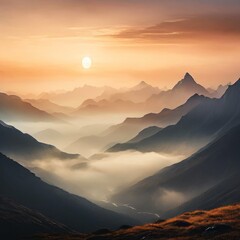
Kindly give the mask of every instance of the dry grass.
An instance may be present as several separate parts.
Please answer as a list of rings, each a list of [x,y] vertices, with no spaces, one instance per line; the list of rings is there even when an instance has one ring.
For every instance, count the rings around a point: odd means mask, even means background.
[[[193,240],[197,239],[226,240],[240,240],[240,204],[236,204],[234,205],[227,206],[207,211],[196,211],[183,214],[177,217],[166,220],[159,223],[148,224],[143,226],[138,226],[123,230],[119,230],[104,234],[73,235],[69,236],[40,236],[31,239],[42,240],[110,240],[114,239],[119,240],[148,240],[152,239],[171,240]]]

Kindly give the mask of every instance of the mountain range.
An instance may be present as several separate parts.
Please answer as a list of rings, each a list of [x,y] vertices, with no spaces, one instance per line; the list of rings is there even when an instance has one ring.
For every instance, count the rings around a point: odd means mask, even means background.
[[[197,94],[195,94],[189,98],[185,103],[173,109],[164,108],[161,112],[157,113],[149,113],[143,116],[144,117],[134,118],[128,118],[123,122],[117,125],[111,127],[111,131],[114,131],[114,129],[121,129],[122,132],[126,129],[132,129],[132,131],[126,131],[129,132],[129,138],[135,135],[146,127],[155,126],[161,127],[161,128],[177,123],[181,118],[183,116],[198,105],[203,102],[206,101],[207,97],[201,96]]]
[[[188,158],[178,163],[165,168],[161,170],[157,173],[139,182],[131,187],[120,192],[113,197],[113,202],[126,203],[134,207],[143,211],[149,211],[156,212],[162,216],[166,217],[173,216],[188,211],[199,209],[208,209],[234,203],[240,201],[240,179],[239,175],[240,163],[239,159],[240,151],[238,140],[240,137],[240,125],[234,127]]]
[[[151,109],[151,111],[159,111],[164,108],[175,108],[180,105],[187,101],[187,99],[191,97],[192,95],[197,94],[206,96],[210,96],[210,93],[202,86],[196,82],[192,76],[188,73],[186,73],[183,79],[178,82],[172,89],[155,94],[148,98],[145,103],[148,109]]]
[[[108,99],[112,101],[120,99],[127,101],[131,101],[137,103],[143,102],[145,101],[154,94],[157,94],[161,92],[161,91],[158,87],[154,87],[147,83],[143,81],[140,82],[140,83],[134,86],[133,87],[119,93],[112,94]]]
[[[89,151],[89,145],[95,152],[98,150],[105,150],[116,143],[119,142],[130,141],[127,143],[132,143],[131,139],[136,137],[142,129],[154,126],[161,128],[178,122],[181,118],[183,116],[198,105],[202,103],[208,99],[207,97],[201,96],[194,94],[182,105],[174,109],[169,109],[165,108],[159,113],[151,113],[147,114],[142,117],[138,118],[128,118],[120,124],[113,125],[104,131],[99,135],[94,135],[82,137],[67,147],[66,150],[73,152],[77,152],[81,149],[86,149],[84,150]],[[141,137],[141,141],[144,138],[151,137],[147,134],[150,131],[146,129],[146,130],[140,133]],[[152,132],[151,136],[158,132]],[[137,141],[140,141],[139,137]],[[133,141],[136,142],[136,139]]]
[[[105,98],[88,99],[81,104],[76,112],[76,113],[80,114],[87,113],[96,114],[100,114],[106,112],[124,112],[137,113],[158,112],[165,108],[175,108],[180,105],[187,101],[192,95],[197,94],[207,96],[212,96],[204,87],[197,83],[189,73],[186,73],[183,79],[178,82],[173,88],[169,90],[163,91],[158,88],[152,86],[143,81],[137,85],[131,88],[113,94]]]
[[[0,152],[1,152],[20,161],[25,161],[25,160],[29,161],[37,159],[49,158],[66,159],[73,159],[81,157],[77,154],[70,154],[63,152],[59,150],[55,147],[51,145],[39,142],[31,136],[23,133],[17,129],[1,121],[0,122],[0,136],[1,134],[0,143]]]
[[[18,96],[12,95],[8,95],[4,93],[0,93],[0,119],[4,121],[13,121],[11,122],[21,121],[42,122],[40,121],[47,122],[54,121],[52,122],[60,121],[59,119],[44,111],[37,108],[33,106],[29,103],[24,101],[20,98]]]
[[[122,113],[135,114],[143,113],[146,111],[142,104],[133,102],[134,101],[120,99],[112,100],[105,99],[97,101],[96,101],[92,99],[88,99],[82,103],[76,110],[73,114],[73,115],[77,115],[79,116],[88,114],[89,115],[96,115],[113,113],[124,114]]]
[[[62,105],[65,106],[72,107],[76,108],[82,104],[82,102],[89,98],[95,98],[100,95],[104,93],[106,91],[111,91],[112,89],[113,88],[107,86],[101,87],[96,87],[88,85],[84,85],[84,86],[76,88],[70,91],[58,92],[43,93],[38,96],[39,99],[47,99],[56,104]]]
[[[47,99],[24,99],[24,101],[29,103],[35,107],[43,111],[45,111],[51,114],[61,113],[62,114],[71,114],[69,113],[74,112],[75,109],[71,107],[64,106],[54,103]]]
[[[240,79],[228,88],[224,95],[219,99],[208,99],[194,108],[185,115],[174,125],[169,126],[163,129],[154,135],[136,143],[132,143],[118,144],[111,148],[110,151],[119,151],[133,149],[144,152],[152,151],[168,153],[184,154],[188,155],[193,153],[197,150],[205,145],[218,135],[223,133],[240,122],[240,94],[239,96],[240,88]]]

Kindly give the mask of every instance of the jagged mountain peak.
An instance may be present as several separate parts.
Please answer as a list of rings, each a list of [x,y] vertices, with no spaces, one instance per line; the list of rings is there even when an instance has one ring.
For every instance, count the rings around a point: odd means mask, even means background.
[[[196,93],[206,95],[210,94],[209,93],[204,87],[197,83],[191,75],[187,72],[184,76],[184,78],[177,83],[173,88],[172,90],[177,91],[185,91],[193,93],[191,94]]]
[[[184,79],[182,80],[189,80],[194,81],[194,79],[187,71],[185,75],[184,74]]]
[[[174,87],[173,89],[176,89],[181,88],[186,86],[186,87],[190,86],[197,85],[197,84],[192,76],[187,72],[184,76],[184,78],[177,83]]]

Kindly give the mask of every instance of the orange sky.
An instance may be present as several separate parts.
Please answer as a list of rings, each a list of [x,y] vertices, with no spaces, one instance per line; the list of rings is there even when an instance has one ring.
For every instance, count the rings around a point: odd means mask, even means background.
[[[61,89],[68,89],[85,84],[104,85],[109,85],[117,87],[133,85],[138,82],[143,80],[161,87],[171,87],[187,71],[193,74],[198,82],[206,86],[214,87],[221,83],[233,82],[239,78],[240,36],[240,4],[238,0],[214,0],[210,1],[202,0],[158,0],[147,1],[139,0],[103,0],[99,1],[95,0],[84,1],[78,0],[0,0],[0,65],[1,91],[37,92]],[[89,71],[81,68],[81,58],[87,54],[93,59],[93,66]]]

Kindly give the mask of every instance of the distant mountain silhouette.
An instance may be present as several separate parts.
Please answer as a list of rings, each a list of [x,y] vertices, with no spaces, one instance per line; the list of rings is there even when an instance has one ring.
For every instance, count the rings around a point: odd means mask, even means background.
[[[100,114],[113,113],[119,113],[117,114],[124,113],[144,113],[145,109],[141,103],[136,103],[132,101],[128,100],[117,99],[115,100],[108,100],[104,99],[99,101],[96,101],[92,99],[88,99],[82,103],[73,114],[78,115],[82,115],[80,114],[87,115],[85,114],[92,115]]]
[[[8,95],[4,93],[0,93],[0,119],[4,121],[32,121],[36,122],[45,121],[59,121],[58,119],[48,113],[41,110],[33,106],[29,103],[24,101],[20,98],[18,96],[12,95]]]
[[[210,96],[210,94],[204,87],[197,83],[189,73],[186,73],[183,79],[176,84],[172,89],[165,91],[160,92],[159,94],[152,95],[146,102],[146,104],[151,111],[158,111],[162,109],[163,108],[174,108],[182,104],[190,97],[195,94],[203,95],[206,96]]]
[[[117,228],[124,224],[135,224],[136,222],[124,216],[102,208],[81,197],[68,193],[63,190],[45,183],[28,170],[12,160],[1,154],[0,155],[0,195],[11,199],[15,202],[27,208],[40,213],[50,219],[63,224],[69,228],[81,232],[93,231],[102,228],[110,228],[108,229]]]
[[[240,176],[239,178],[240,163],[239,159],[240,153],[239,143],[240,133],[240,124],[230,130],[225,134],[215,140],[187,159],[178,163],[165,168],[161,170],[157,173],[145,179],[133,186],[121,192],[113,197],[113,202],[122,202],[127,203],[134,207],[143,211],[154,211],[167,216],[172,216],[186,211],[200,209],[208,209],[228,204],[236,203],[240,201],[240,196],[239,192],[240,186]],[[169,210],[182,204],[183,205],[173,210]],[[173,204],[168,205],[169,201]]]
[[[21,239],[38,234],[54,234],[52,233],[59,234],[70,234],[70,233],[74,234],[74,232],[67,227],[53,220],[48,218],[42,214],[36,211],[23,206],[19,204],[8,198],[0,197],[0,234],[1,238],[11,240]]]
[[[47,99],[25,99],[23,100],[29,103],[35,107],[42,110],[47,112],[51,114],[59,113],[68,114],[74,111],[75,109],[73,108],[60,105],[54,103]]]
[[[124,88],[117,90],[113,90],[105,92],[101,95],[94,99],[89,98],[84,101],[78,108],[76,113],[81,114],[96,114],[115,113],[113,112],[119,113],[123,112],[124,113],[145,113],[147,110],[144,102],[152,95],[162,91],[158,88],[152,86],[143,81],[138,84],[130,88]]]
[[[208,94],[208,92],[204,87],[197,83],[196,82],[192,76],[188,73],[186,73],[183,79],[176,84],[173,88],[172,90],[175,91],[184,91],[198,93],[205,95],[203,94]]]
[[[190,74],[186,73],[184,79],[178,82],[172,89],[164,91],[150,85],[143,81],[136,85],[131,88],[121,89],[112,91],[112,95],[110,90],[107,94],[103,94],[95,98],[86,98],[83,102],[73,114],[80,114],[84,115],[88,114],[97,115],[95,114],[118,113],[137,113],[144,114],[148,112],[158,112],[165,108],[175,108],[180,105],[187,101],[192,95],[197,94],[208,96],[211,94],[203,87],[197,83],[195,81]]]
[[[51,129],[49,128],[36,133],[32,135],[34,138],[41,142],[49,144],[56,146],[61,146],[62,148],[63,143],[63,139],[66,140],[66,136],[65,136],[59,132],[53,129]]]
[[[91,98],[95,98],[100,95],[104,93],[105,91],[109,91],[113,89],[112,88],[107,86],[101,87],[96,87],[88,85],[84,85],[84,86],[73,89],[74,90],[58,93],[54,93],[56,92],[50,93],[43,93],[38,97],[41,99],[47,99],[54,103],[59,104],[65,106],[73,107],[75,108],[81,105],[84,100]]]
[[[1,121],[0,122],[0,136],[1,134],[0,143],[0,152],[5,154],[18,160],[30,160],[46,158],[71,159],[81,157],[77,154],[70,154],[62,152],[55,147],[51,145],[46,144],[39,142],[31,136],[23,133],[17,129],[12,126],[8,125]]]
[[[154,87],[147,83],[143,81],[140,82],[140,83],[119,93],[116,93],[110,96],[109,99],[110,100],[112,101],[120,99],[126,101],[131,101],[136,103],[143,102],[144,102],[150,97],[154,94],[157,94],[161,92],[161,91],[158,87]]]
[[[140,90],[146,88],[154,88],[152,86],[144,81],[141,81],[141,82],[131,88],[131,90]]]
[[[240,79],[236,83],[229,87],[225,94],[219,99],[208,99],[204,102],[200,104],[185,115],[181,119],[177,124],[164,128],[163,130],[150,137],[136,143],[128,144],[119,144],[110,149],[112,151],[118,151],[130,149],[133,149],[145,152],[146,151],[151,151],[182,154],[190,154],[197,150],[216,137],[217,135],[222,134],[229,129],[240,123]]]
[[[113,131],[112,132],[108,129],[101,134],[99,135],[95,135],[85,136],[80,138],[76,141],[75,141],[68,146],[66,147],[66,151],[71,152],[77,152],[84,155],[89,156],[97,153],[100,151],[105,151],[110,147],[111,147],[116,144],[116,142],[129,140],[135,133],[134,129],[130,126],[128,131],[126,127],[122,128],[122,130],[120,126],[120,128]],[[143,139],[152,135],[158,131],[162,129],[158,127],[150,127],[150,128],[138,134],[135,139],[130,140],[131,141]],[[107,133],[106,135],[103,133]]]

